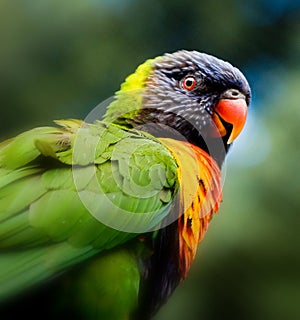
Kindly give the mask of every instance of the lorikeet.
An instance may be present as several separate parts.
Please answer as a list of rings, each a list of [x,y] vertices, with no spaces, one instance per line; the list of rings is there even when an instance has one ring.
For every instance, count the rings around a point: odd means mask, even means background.
[[[187,274],[196,253],[197,247],[221,201],[221,165],[229,148],[242,129],[245,122],[250,98],[250,88],[243,74],[230,64],[207,54],[185,50],[148,60],[126,79],[108,107],[103,118],[90,123],[77,120],[56,120],[57,126],[32,129],[0,144],[0,298],[3,315],[12,315],[17,304],[17,312],[27,312],[29,317],[88,319],[147,319],[153,316]]]

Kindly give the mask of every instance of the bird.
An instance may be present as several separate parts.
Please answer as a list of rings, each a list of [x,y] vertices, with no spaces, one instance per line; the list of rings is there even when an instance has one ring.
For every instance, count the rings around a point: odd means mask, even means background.
[[[42,318],[105,319],[151,319],[166,302],[176,288],[187,276],[201,241],[214,214],[218,212],[222,197],[221,170],[227,153],[244,127],[251,98],[250,86],[242,72],[230,63],[206,53],[196,51],[181,50],[146,60],[123,82],[106,109],[103,117],[89,122],[76,119],[57,120],[53,126],[33,128],[1,143],[0,150],[0,313],[8,318],[17,310],[34,318]]]

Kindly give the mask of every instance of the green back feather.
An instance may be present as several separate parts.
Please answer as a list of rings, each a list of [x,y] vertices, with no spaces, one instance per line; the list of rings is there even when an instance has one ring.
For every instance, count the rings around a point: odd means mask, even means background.
[[[100,222],[104,215],[107,222],[114,224],[118,216],[124,228],[129,227],[133,230],[149,230],[157,226],[168,213],[172,205],[171,201],[178,188],[177,173],[177,164],[166,148],[148,135],[134,131],[126,131],[117,126],[99,122],[92,124],[85,124],[77,120],[58,121],[62,128],[47,127],[30,130],[0,145],[0,300],[28,287],[52,277],[96,254],[119,246],[137,235],[133,232],[116,230]],[[123,221],[123,211],[127,214]]]

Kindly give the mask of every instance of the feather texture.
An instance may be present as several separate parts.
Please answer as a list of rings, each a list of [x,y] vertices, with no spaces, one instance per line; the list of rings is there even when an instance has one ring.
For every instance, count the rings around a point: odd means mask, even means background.
[[[39,128],[24,133],[11,140],[0,149],[1,169],[0,186],[0,278],[1,282],[0,299],[21,290],[25,287],[54,276],[69,267],[99,252],[118,246],[132,238],[136,237],[136,233],[117,230],[101,223],[102,215],[106,215],[108,221],[121,217],[123,212],[127,212],[127,223],[132,229],[148,231],[157,226],[167,213],[174,193],[177,188],[177,164],[167,149],[158,140],[150,139],[141,133],[125,131],[114,125],[108,126],[100,122],[93,125],[84,124],[78,121],[59,121],[63,128]]]

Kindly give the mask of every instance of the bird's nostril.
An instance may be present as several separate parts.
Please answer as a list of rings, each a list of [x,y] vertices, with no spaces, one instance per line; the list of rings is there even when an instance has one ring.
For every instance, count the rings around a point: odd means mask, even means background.
[[[226,91],[221,95],[221,98],[228,99],[234,99],[245,98],[245,97],[239,90],[235,89],[230,89]]]
[[[233,90],[229,93],[231,93],[232,97],[238,97],[240,94],[238,90]]]

